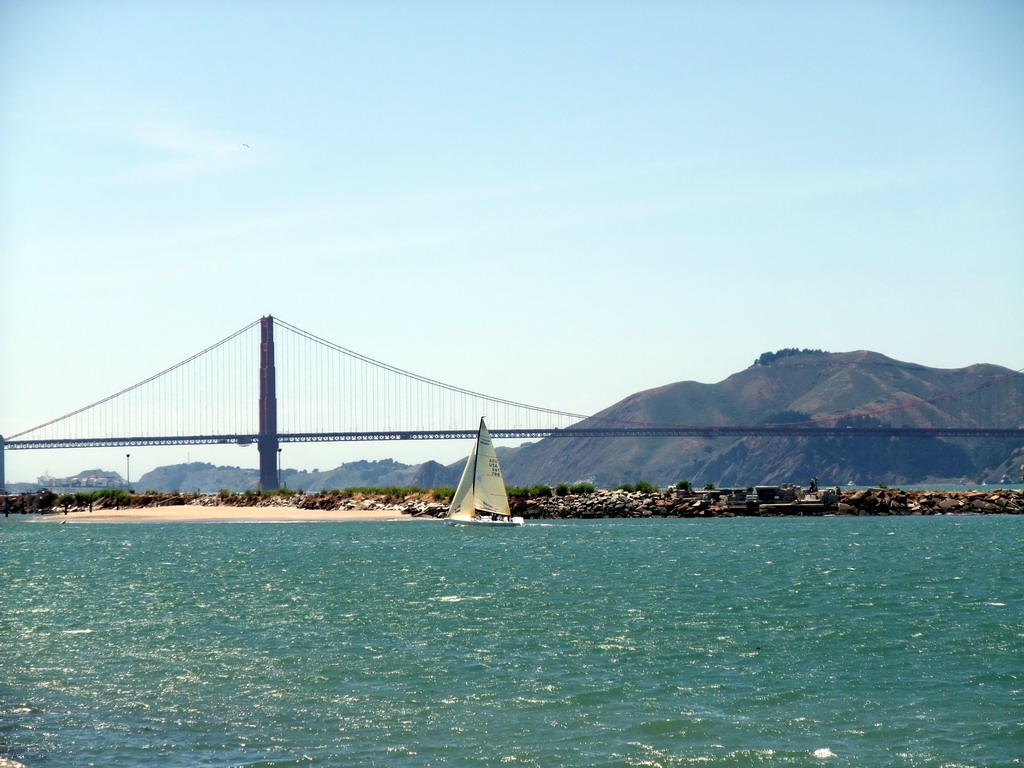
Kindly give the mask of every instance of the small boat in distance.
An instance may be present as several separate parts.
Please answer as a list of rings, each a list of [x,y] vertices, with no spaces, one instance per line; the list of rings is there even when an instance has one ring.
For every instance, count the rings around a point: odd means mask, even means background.
[[[446,522],[455,525],[524,526],[524,518],[512,516],[498,459],[483,418],[481,418],[478,434],[451,503]]]

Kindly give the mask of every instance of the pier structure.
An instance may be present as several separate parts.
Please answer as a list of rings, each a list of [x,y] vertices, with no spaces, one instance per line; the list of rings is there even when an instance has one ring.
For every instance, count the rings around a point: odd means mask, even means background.
[[[279,441],[277,421],[276,369],[274,357],[274,321],[272,316],[261,317],[259,417],[259,431],[257,439],[259,463],[260,491],[280,488],[280,479],[278,475]]]

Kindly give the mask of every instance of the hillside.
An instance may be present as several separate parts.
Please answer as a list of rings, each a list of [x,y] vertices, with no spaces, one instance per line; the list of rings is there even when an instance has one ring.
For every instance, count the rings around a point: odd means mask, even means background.
[[[377,461],[359,461],[347,463],[328,471],[283,470],[281,479],[286,487],[311,493],[326,490],[353,487],[376,487],[409,486],[429,488],[456,484],[459,470],[449,469],[436,462],[410,466],[388,459]],[[238,492],[258,489],[259,470],[192,462],[194,463],[159,467],[143,475],[134,485],[136,490],[175,491],[209,493],[216,493],[223,489]]]
[[[744,438],[623,438],[550,439],[516,449],[502,460],[506,477],[511,484],[573,482],[587,478],[602,488],[642,479],[662,485],[686,479],[698,484],[735,485],[788,482],[806,484],[815,475],[825,484],[911,483],[970,478],[999,481],[1021,453],[1021,444],[994,439],[956,440],[913,438],[748,437]],[[959,426],[1006,426],[1007,413],[1020,413],[1024,394],[1024,377],[1009,378],[1000,388],[1000,400],[964,395],[886,414],[884,410],[980,385],[1013,372],[995,365],[975,365],[960,370],[938,369],[899,361],[868,351],[833,354],[818,352],[791,354],[756,364],[713,385],[684,381],[637,393],[602,411],[583,425],[608,423],[600,420],[676,425],[761,424],[818,420],[856,412],[876,414],[859,418],[856,424],[928,427]],[[1005,401],[1009,405],[993,418],[990,413],[992,403]]]

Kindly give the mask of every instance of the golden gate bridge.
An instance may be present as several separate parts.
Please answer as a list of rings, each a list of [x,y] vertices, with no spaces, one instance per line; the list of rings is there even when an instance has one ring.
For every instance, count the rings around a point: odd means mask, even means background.
[[[886,408],[806,422],[750,425],[679,425],[630,422],[529,405],[468,390],[397,368],[343,347],[268,315],[170,368],[78,410],[0,440],[0,488],[4,488],[4,450],[216,444],[257,445],[261,489],[279,488],[279,452],[281,443],[316,442],[467,439],[475,436],[479,415],[486,412],[494,438],[529,439],[560,437],[631,437],[830,436],[1024,437],[1024,429],[1004,426],[971,427],[855,426],[841,423],[853,416],[888,416],[941,401],[977,395],[1020,375],[1019,371],[926,399],[916,399]]]

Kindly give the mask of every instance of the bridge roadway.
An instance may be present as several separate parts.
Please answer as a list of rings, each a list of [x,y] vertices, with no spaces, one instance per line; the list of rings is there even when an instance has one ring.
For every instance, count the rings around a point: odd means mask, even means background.
[[[489,429],[493,439],[510,439],[642,437],[697,437],[706,438],[752,436],[848,437],[999,437],[1024,439],[1024,428],[915,428],[893,427],[829,427],[804,425],[706,426],[571,427],[565,428]],[[82,438],[22,440],[4,440],[3,447],[9,450],[28,449],[216,444],[250,445],[258,442],[260,435],[256,434]],[[476,438],[477,428],[470,429],[308,433],[280,433],[275,437],[282,443],[319,442],[366,442],[370,441],[470,439]]]

